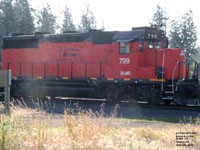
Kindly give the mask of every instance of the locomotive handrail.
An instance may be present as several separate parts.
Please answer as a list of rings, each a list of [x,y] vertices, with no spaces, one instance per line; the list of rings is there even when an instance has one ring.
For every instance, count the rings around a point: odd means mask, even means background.
[[[200,78],[200,63],[199,65],[196,61],[195,63],[195,66],[193,75],[196,76],[197,80],[198,79]]]
[[[163,54],[162,67],[162,75],[161,79],[164,79],[164,72],[165,68],[164,70],[165,64],[165,50],[163,50]],[[161,91],[165,90],[164,89],[164,83],[162,81],[161,86]]]
[[[174,78],[176,70],[178,63],[180,66],[180,62],[178,61],[177,61],[174,67],[172,74],[172,91],[174,94]]]
[[[175,74],[177,67],[178,64],[178,82],[175,84],[177,85],[180,79],[180,72],[181,66],[179,66],[183,63],[184,65],[186,62],[177,61],[174,67],[172,74],[172,92],[174,92],[175,88],[174,90],[174,85],[175,83],[174,82]],[[183,71],[184,79],[185,77],[185,65]]]
[[[113,51],[113,49],[112,48],[104,58],[103,61],[104,63],[106,60],[110,55]]]
[[[199,80],[200,78],[200,64],[197,64],[197,69],[196,67],[197,71],[197,76]]]

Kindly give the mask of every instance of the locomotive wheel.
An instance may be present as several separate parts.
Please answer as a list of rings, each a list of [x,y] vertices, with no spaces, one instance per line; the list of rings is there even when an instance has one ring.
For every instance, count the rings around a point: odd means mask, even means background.
[[[184,95],[180,93],[176,93],[174,96],[174,102],[178,105],[186,106],[187,104],[187,99],[183,96]]]
[[[172,100],[164,100],[164,104],[168,106],[169,105],[174,101]]]
[[[200,99],[199,96],[196,100],[196,105],[200,105]]]
[[[107,100],[111,100],[111,102],[114,98],[114,96],[115,90],[116,90],[114,86],[109,86],[106,90],[106,98]]]
[[[123,100],[127,100],[129,97],[127,94],[126,88],[127,87],[123,86],[112,85],[108,87],[106,93],[106,99],[109,100],[119,102]]]
[[[106,99],[112,101],[120,101],[118,98],[118,90],[117,86],[112,85],[108,87],[106,93]]]
[[[141,86],[143,87],[139,87],[137,90],[136,97],[137,101],[144,101],[149,103],[150,104],[157,104],[161,101],[159,101],[160,95],[159,93],[155,88],[146,86]]]
[[[147,92],[149,93],[148,96],[149,96],[148,101],[149,104],[157,104],[158,103],[157,99],[158,101],[157,97],[157,93],[156,89],[152,88],[149,88],[151,89]]]

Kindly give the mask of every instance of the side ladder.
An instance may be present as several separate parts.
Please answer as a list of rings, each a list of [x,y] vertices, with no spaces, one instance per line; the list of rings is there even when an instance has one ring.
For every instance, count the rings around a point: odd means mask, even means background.
[[[168,81],[164,86],[163,88],[162,95],[162,99],[164,103],[168,105],[169,104],[172,102],[173,102],[175,92],[174,88],[175,90],[175,85],[172,81]]]

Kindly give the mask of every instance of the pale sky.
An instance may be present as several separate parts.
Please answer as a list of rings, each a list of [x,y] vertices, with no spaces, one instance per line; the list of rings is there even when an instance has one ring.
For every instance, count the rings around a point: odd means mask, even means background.
[[[200,45],[200,5],[198,0],[31,0],[31,4],[33,8],[38,9],[42,7],[44,3],[49,3],[52,9],[54,14],[61,22],[64,8],[66,4],[71,11],[73,18],[76,25],[80,22],[81,15],[87,3],[91,6],[90,7],[96,18],[98,27],[102,27],[102,22],[104,22],[105,29],[106,31],[115,30],[131,30],[132,27],[141,26],[149,26],[149,24],[152,19],[153,14],[156,10],[156,5],[159,5],[166,9],[168,17],[172,20],[172,19],[176,19],[180,17],[185,14],[188,10],[192,10],[194,15],[194,21],[198,31],[198,38],[199,38],[198,42]],[[169,20],[168,23],[169,25]]]

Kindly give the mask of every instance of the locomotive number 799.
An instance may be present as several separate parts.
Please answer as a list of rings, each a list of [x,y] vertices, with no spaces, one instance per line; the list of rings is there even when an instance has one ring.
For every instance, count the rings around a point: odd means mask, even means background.
[[[130,58],[119,58],[119,63],[122,64],[130,64]]]

